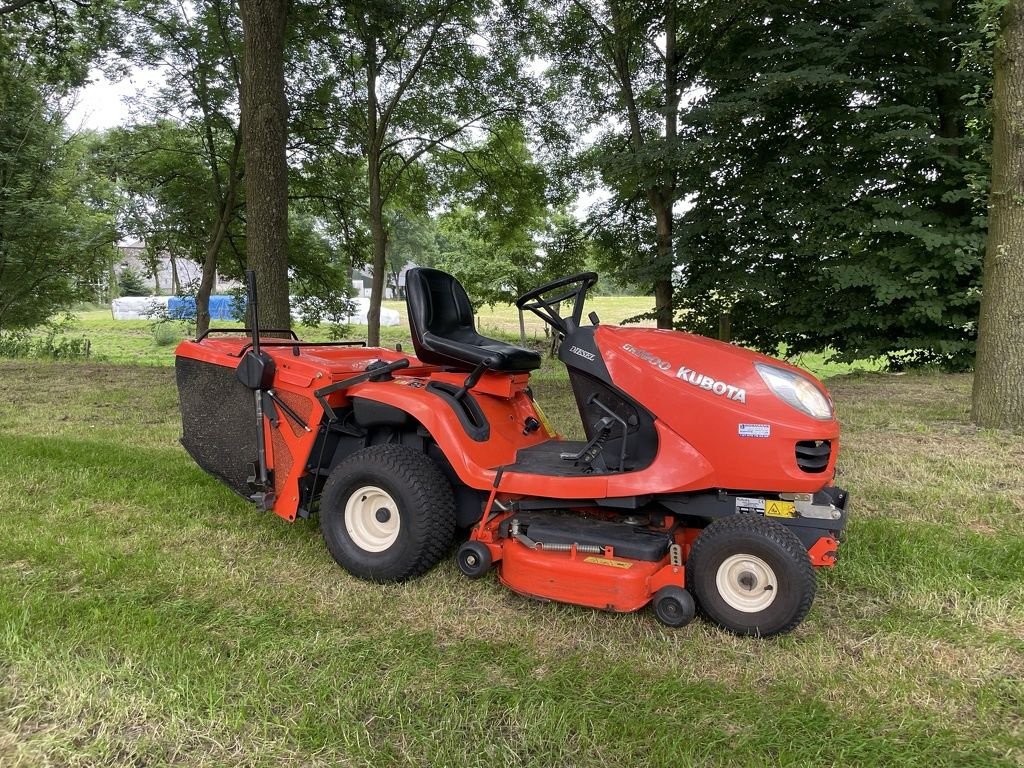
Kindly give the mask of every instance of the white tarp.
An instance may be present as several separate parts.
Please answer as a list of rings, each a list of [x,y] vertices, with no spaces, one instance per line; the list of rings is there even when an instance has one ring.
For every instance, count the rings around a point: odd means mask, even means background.
[[[165,296],[148,296],[146,297],[123,297],[114,299],[110,305],[114,320],[128,320],[149,319],[166,311],[171,297]],[[349,324],[366,325],[370,299],[358,297],[351,299],[355,311],[343,321]],[[401,324],[400,314],[395,310],[383,306],[380,311],[381,326],[397,326]],[[293,302],[292,317],[301,322],[301,312],[295,307]]]
[[[116,320],[143,320],[150,319],[166,311],[170,296],[142,296],[140,297],[125,297],[115,298],[111,304],[112,317]]]
[[[347,319],[347,323],[364,325],[368,324],[367,317],[370,302],[368,298],[356,297],[351,300],[354,306],[354,311]],[[380,326],[396,326],[400,325],[400,315],[398,311],[385,307],[381,307],[380,312]]]
[[[368,325],[367,314],[370,302],[368,298],[356,297],[350,299],[354,311],[342,320],[342,324],[363,325]],[[380,326],[397,326],[401,324],[400,314],[395,310],[384,307],[380,308]],[[302,322],[302,312],[296,305],[296,300],[292,296],[291,303],[291,314],[293,319],[298,322]]]

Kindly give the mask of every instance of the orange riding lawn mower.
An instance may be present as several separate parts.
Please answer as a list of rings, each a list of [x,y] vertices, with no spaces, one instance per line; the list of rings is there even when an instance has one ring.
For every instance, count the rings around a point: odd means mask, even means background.
[[[682,332],[601,324],[594,312],[583,322],[584,300],[598,275],[584,272],[540,286],[519,298],[516,305],[541,317],[559,341],[558,358],[566,367],[587,439],[565,440],[550,426],[530,386],[530,372],[542,366],[539,353],[478,334],[467,292],[454,276],[420,267],[407,272],[407,305],[415,356],[354,341],[302,342],[290,331],[260,329],[254,277],[248,274],[251,329],[214,329],[176,348],[176,372],[186,449],[202,468],[257,505],[289,521],[316,513],[328,551],[341,566],[357,577],[385,583],[418,577],[450,553],[458,535],[457,566],[468,578],[483,578],[493,568],[502,584],[523,595],[619,612],[634,612],[650,603],[658,620],[676,628],[690,623],[696,612],[735,634],[769,636],[790,631],[805,618],[816,594],[815,568],[833,566],[846,523],[847,493],[833,485],[839,433],[830,396],[819,381],[794,366],[738,347]]]

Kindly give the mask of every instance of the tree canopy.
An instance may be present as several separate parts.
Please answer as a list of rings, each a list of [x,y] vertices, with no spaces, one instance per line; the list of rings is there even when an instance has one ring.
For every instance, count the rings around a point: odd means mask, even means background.
[[[31,324],[75,300],[87,286],[112,282],[110,249],[126,233],[145,239],[150,250],[197,259],[203,266],[200,307],[218,269],[235,276],[255,264],[276,322],[286,323],[289,281],[304,293],[345,294],[356,269],[372,275],[369,342],[377,342],[380,303],[406,262],[441,265],[466,280],[478,302],[505,301],[558,270],[596,265],[616,281],[648,292],[657,325],[723,336],[772,354],[824,350],[843,359],[874,357],[895,368],[934,364],[957,370],[973,366],[980,302],[1017,273],[981,283],[988,214],[1003,197],[988,197],[992,160],[1008,164],[1007,153],[992,155],[993,53],[1011,44],[1015,5],[994,0],[851,0],[847,2],[578,0],[534,4],[525,0],[420,0],[408,3],[258,3],[241,0],[90,2],[15,2],[0,5],[3,191],[0,215],[4,302],[0,324]],[[73,137],[62,120],[62,98],[83,83],[96,64],[115,75],[140,67],[160,70],[167,85],[149,92],[135,122],[97,137]],[[26,310],[26,289],[39,309]]]
[[[57,92],[45,85],[31,60],[18,55],[20,45],[0,31],[0,178],[0,330],[31,328],[78,300],[88,297],[107,264],[115,238],[114,217],[105,202],[107,195],[103,180],[89,171],[93,136],[67,137]]]
[[[986,163],[983,107],[977,95],[987,86],[988,71],[964,54],[981,36],[962,3],[893,3],[879,1],[838,4],[802,3],[765,4],[755,23],[737,23],[719,54],[704,64],[706,93],[693,108],[685,130],[693,141],[695,205],[681,217],[678,264],[682,274],[677,296],[688,327],[711,334],[728,313],[735,340],[769,351],[783,343],[793,353],[831,348],[845,359],[884,356],[897,367],[932,362],[961,369],[972,364],[985,212]]]

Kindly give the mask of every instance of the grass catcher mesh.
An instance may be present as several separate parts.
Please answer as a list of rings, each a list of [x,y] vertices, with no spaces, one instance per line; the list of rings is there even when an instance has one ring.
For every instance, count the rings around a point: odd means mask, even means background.
[[[201,468],[220,479],[236,492],[247,497],[251,494],[247,484],[249,474],[248,465],[257,460],[255,412],[253,393],[237,380],[234,369],[179,357],[176,361],[176,375],[183,429],[181,443]]]

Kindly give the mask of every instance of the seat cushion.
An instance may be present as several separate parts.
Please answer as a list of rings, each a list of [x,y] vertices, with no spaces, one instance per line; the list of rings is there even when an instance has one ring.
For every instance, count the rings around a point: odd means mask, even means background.
[[[476,332],[471,304],[462,285],[451,275],[434,269],[414,268],[407,273],[407,299],[410,327],[416,356],[424,363],[471,370],[488,359],[494,361],[488,367],[493,370],[510,372],[533,370],[541,366],[541,357],[538,353],[483,336]]]
[[[460,340],[427,332],[422,337],[426,349],[463,361],[470,367],[475,367],[489,358],[493,361],[488,367],[493,370],[504,371],[527,371],[539,368],[541,364],[541,356],[535,352],[476,334],[459,333]],[[417,349],[417,356],[423,358]]]

